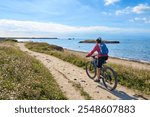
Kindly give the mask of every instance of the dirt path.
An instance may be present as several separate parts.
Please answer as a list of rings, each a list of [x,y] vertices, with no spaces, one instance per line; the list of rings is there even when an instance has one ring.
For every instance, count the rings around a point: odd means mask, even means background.
[[[69,63],[63,61],[55,57],[40,53],[31,51],[26,48],[25,49],[24,43],[18,43],[18,45],[22,51],[26,52],[30,55],[41,61],[50,71],[54,77],[56,81],[59,85],[62,90],[68,98],[68,99],[72,99],[77,100],[85,99],[84,96],[81,96],[80,91],[81,90],[77,90],[73,84],[80,84],[82,88],[83,86],[84,91],[88,93],[92,98],[93,99],[97,100],[102,99],[106,100],[109,99],[130,99],[145,99],[145,98],[141,96],[136,94],[135,92],[128,89],[124,87],[118,86],[116,90],[112,92],[108,92],[108,91],[104,89],[102,84],[99,84],[94,82],[90,79],[87,76],[85,72],[86,71],[81,68],[77,67]]]

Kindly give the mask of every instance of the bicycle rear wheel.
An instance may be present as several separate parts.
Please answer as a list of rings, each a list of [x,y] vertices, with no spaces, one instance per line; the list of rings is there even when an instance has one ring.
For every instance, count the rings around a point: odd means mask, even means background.
[[[86,63],[86,72],[89,78],[94,79],[96,76],[96,67],[95,67],[93,62],[91,61],[90,61]]]
[[[103,66],[102,73],[101,73],[103,77],[102,76],[102,80],[104,84],[104,85],[107,89],[111,91],[115,89],[117,87],[118,79],[117,81],[117,76],[115,72],[112,68],[107,66]]]

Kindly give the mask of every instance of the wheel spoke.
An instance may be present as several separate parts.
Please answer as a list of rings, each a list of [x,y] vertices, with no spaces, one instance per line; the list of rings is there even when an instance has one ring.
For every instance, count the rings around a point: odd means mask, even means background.
[[[86,67],[86,72],[90,79],[91,78],[92,79],[96,77],[96,69],[93,63],[94,62],[87,62]]]
[[[104,76],[103,81],[104,85],[108,90],[112,90],[116,88],[117,84],[117,78],[115,73],[112,68],[108,67],[105,67],[104,71],[102,72],[104,72],[103,75]]]

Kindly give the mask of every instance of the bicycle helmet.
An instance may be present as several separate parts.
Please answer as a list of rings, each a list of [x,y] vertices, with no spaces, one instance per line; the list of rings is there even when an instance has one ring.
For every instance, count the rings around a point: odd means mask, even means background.
[[[102,41],[102,38],[100,37],[99,37],[95,40],[99,43],[103,42]]]

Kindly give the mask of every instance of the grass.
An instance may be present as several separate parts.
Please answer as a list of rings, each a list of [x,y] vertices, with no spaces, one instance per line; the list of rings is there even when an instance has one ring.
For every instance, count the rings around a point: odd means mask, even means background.
[[[148,70],[144,70],[134,69],[130,67],[122,66],[124,65],[110,64],[111,63],[107,64],[112,67],[117,73],[119,81],[120,84],[129,88],[138,90],[142,92],[143,93],[150,95],[150,71]],[[51,48],[51,45],[47,45],[46,47],[42,46],[44,45],[40,43],[28,43],[27,42],[26,47],[34,51],[43,53],[47,54],[52,55],[63,60],[73,64],[79,67],[85,68],[85,65],[88,60],[79,56],[73,54],[69,52],[57,51],[53,48],[54,49],[42,49],[44,48],[48,47],[47,46]]]
[[[83,95],[86,100],[91,100],[92,98],[85,90],[84,92],[83,86],[82,88],[81,84],[77,83],[79,84],[72,82],[73,86],[78,90],[79,90],[82,97]]]
[[[129,88],[135,89],[145,93],[146,94],[150,94],[150,71],[148,70],[133,69],[132,67],[126,67],[122,65],[110,64],[109,62],[109,64],[117,73],[119,79],[119,83],[122,85],[127,86]]]
[[[13,39],[5,39],[5,41],[10,42],[19,42],[17,40]]]
[[[37,60],[30,56],[29,56],[21,51],[17,48],[10,45],[11,46],[0,46],[0,99],[9,100],[9,99],[32,100],[48,100],[46,99],[54,100],[58,100],[67,99],[63,94],[58,85],[51,74],[50,73],[47,68],[43,67],[45,66]]]
[[[54,50],[60,51],[64,51],[62,47],[54,45],[51,45],[51,46],[47,43],[43,43],[33,42],[35,43],[31,42],[28,42],[26,46],[30,49],[34,51],[36,51],[38,48],[38,51],[43,52],[48,52]],[[40,47],[39,45],[40,43]]]
[[[68,52],[65,52],[62,50],[57,51],[59,50],[55,48],[60,46],[50,45],[46,43],[38,43],[28,42],[27,44],[26,42],[26,47],[31,50],[34,51],[43,53],[47,54],[52,55],[63,60],[73,64],[79,67],[81,67],[85,68],[85,66],[87,59],[84,59],[80,57]]]

